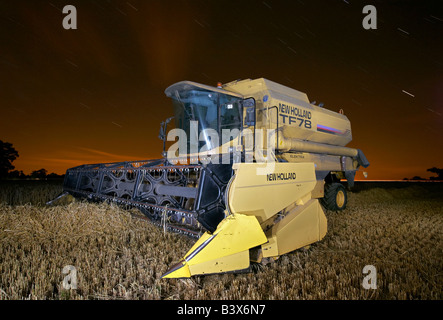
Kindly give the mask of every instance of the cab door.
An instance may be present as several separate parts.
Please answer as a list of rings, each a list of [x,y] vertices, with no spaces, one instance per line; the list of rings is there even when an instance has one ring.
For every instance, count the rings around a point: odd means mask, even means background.
[[[242,110],[243,118],[241,139],[242,153],[242,162],[252,162],[255,148],[255,140],[256,118],[256,104],[254,98],[249,98],[242,101]]]

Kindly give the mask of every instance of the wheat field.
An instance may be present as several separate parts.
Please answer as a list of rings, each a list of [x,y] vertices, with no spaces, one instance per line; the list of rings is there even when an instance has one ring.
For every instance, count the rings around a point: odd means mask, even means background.
[[[23,184],[17,183],[0,185],[0,299],[140,299],[159,300],[167,299],[292,300],[299,299],[358,300],[362,299],[443,300],[443,241],[443,205],[442,188],[437,184],[427,187],[416,185],[400,188],[370,188],[349,194],[348,208],[340,212],[326,211],[328,222],[328,233],[322,241],[285,255],[272,264],[254,266],[252,273],[197,276],[190,279],[160,279],[161,275],[187,252],[195,240],[176,234],[164,234],[162,230],[135,216],[141,214],[136,210],[124,210],[114,205],[91,203],[80,201],[49,207],[43,204],[60,193],[62,187],[56,183]],[[377,289],[365,289],[362,284],[364,278],[363,269],[366,265],[374,265],[377,273]],[[77,289],[64,289],[63,282],[66,276],[62,271],[67,265],[74,266],[77,272]]]

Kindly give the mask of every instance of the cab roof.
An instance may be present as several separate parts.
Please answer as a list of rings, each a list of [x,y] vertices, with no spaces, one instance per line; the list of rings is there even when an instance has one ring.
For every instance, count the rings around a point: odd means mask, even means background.
[[[204,90],[221,93],[224,94],[237,97],[243,99],[244,97],[240,94],[225,90],[221,88],[206,85],[190,81],[182,81],[174,84],[168,87],[165,91],[166,96],[170,97],[174,97],[175,95],[175,91],[180,91],[187,90],[185,91],[194,90]]]

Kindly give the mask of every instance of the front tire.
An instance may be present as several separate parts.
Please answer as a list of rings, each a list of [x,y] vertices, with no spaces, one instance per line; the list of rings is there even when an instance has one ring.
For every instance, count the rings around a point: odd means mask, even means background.
[[[345,209],[347,204],[347,193],[345,187],[340,183],[329,183],[325,185],[324,193],[324,197],[320,200],[325,209],[333,211],[340,211]]]

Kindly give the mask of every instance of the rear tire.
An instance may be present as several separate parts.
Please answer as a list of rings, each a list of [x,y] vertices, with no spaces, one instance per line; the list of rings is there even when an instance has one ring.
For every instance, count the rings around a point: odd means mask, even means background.
[[[347,204],[347,193],[345,187],[340,183],[326,183],[324,191],[324,196],[321,200],[321,204],[323,205],[325,209],[333,211],[340,211],[345,209]]]

